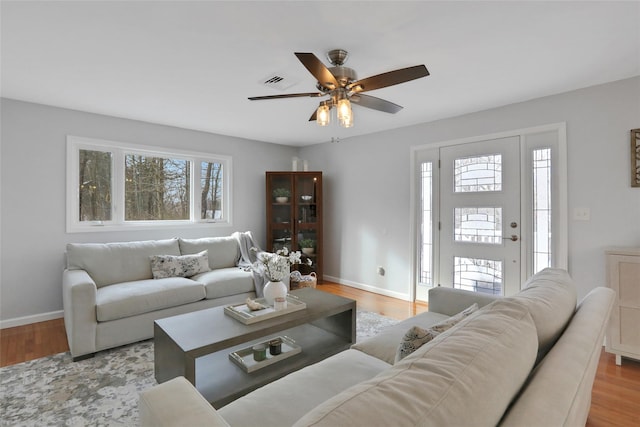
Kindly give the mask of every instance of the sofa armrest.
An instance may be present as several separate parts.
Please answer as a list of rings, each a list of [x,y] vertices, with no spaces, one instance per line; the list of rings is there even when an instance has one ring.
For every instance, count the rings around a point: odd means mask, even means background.
[[[183,377],[177,377],[173,379],[153,387],[140,393],[139,404],[139,425],[143,427],[201,426],[216,427],[229,427],[229,425],[195,388],[190,382]]]
[[[477,303],[480,308],[500,298],[500,296],[484,294],[475,292],[439,286],[430,289],[428,306],[430,312],[434,312],[451,316],[456,314],[473,304]]]
[[[84,355],[91,354],[96,351],[96,329],[97,325],[96,310],[96,299],[97,287],[94,281],[85,270],[72,270],[66,269],[63,273],[63,294],[64,320],[70,351],[74,358]]]

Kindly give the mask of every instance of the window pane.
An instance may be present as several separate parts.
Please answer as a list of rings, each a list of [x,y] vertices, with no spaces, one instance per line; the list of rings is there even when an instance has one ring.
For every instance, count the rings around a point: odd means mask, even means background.
[[[502,262],[493,260],[471,258],[459,257],[454,257],[454,288],[462,289],[477,292],[499,295],[502,293]]]
[[[79,221],[111,221],[111,212],[112,190],[111,186],[112,164],[112,156],[110,152],[79,149],[79,179],[78,183],[79,193]]]
[[[534,273],[551,266],[551,150],[548,148],[533,150],[533,231]]]
[[[454,215],[455,229],[454,239],[459,242],[483,243],[488,244],[502,244],[502,209],[494,207],[464,207],[455,209]]]
[[[223,165],[220,163],[206,162],[201,162],[201,219],[222,219],[223,205],[222,194],[223,196]]]
[[[419,282],[422,284],[432,285],[433,281],[432,274],[433,274],[432,263],[433,238],[432,233],[433,207],[432,198],[432,162],[424,162],[421,166],[421,199],[422,212],[421,235],[421,242],[420,246],[421,250],[420,259],[420,275]]]
[[[501,191],[501,182],[502,178],[501,169],[501,154],[456,159],[454,163],[454,192],[460,192]]]
[[[189,198],[190,190],[189,186],[190,180],[189,162],[185,160],[127,154],[125,158],[125,220],[129,221],[146,220],[189,220],[190,202]]]

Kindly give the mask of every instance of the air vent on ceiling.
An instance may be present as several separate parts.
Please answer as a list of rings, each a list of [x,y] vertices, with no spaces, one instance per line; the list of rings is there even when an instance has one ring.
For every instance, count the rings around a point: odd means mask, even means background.
[[[285,90],[299,82],[298,80],[295,80],[290,76],[285,73],[272,73],[267,76],[259,81],[260,84],[280,91]]]

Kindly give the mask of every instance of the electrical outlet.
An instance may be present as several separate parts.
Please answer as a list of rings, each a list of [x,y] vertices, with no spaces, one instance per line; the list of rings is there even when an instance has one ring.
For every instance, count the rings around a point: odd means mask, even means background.
[[[579,221],[589,221],[590,219],[590,209],[585,207],[580,207],[578,208],[574,208],[573,217],[574,220]]]

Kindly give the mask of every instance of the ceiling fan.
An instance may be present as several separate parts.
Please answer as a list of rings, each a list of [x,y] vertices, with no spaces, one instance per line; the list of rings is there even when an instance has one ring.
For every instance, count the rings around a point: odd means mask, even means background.
[[[420,65],[399,69],[358,80],[355,70],[344,66],[349,53],[342,49],[335,49],[327,52],[327,58],[333,66],[328,68],[312,53],[295,53],[296,56],[313,76],[317,79],[317,89],[321,92],[313,92],[250,97],[249,100],[259,100],[302,97],[321,97],[328,96],[329,100],[321,101],[318,107],[308,121],[315,121],[323,127],[330,123],[331,109],[335,107],[337,111],[337,117],[342,127],[353,127],[353,115],[351,109],[351,102],[361,106],[393,114],[399,112],[403,107],[392,102],[364,94],[366,92],[398,84],[428,76],[429,73],[425,65]]]

